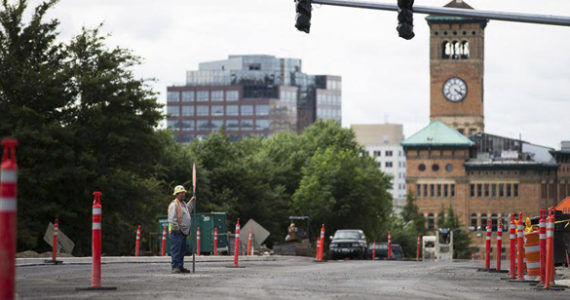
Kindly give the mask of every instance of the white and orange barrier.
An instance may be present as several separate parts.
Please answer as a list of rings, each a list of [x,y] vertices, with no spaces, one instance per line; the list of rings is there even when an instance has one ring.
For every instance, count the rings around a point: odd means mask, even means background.
[[[235,229],[235,239],[234,258],[234,267],[238,267],[239,253],[239,246],[240,226],[239,219],[238,217]]]
[[[510,261],[509,278],[514,279],[516,278],[516,223],[513,216],[510,223],[509,227],[510,247]]]
[[[17,140],[13,139],[2,139],[2,146],[4,147],[0,175],[0,258],[0,299],[13,299],[15,291],[15,270],[17,226],[17,187],[18,171],[15,154],[15,148],[17,144]]]
[[[140,243],[141,225],[138,225],[136,235],[135,252],[135,256],[138,257],[139,255]]]
[[[502,223],[499,219],[497,231],[496,246],[496,250],[495,254],[496,258],[496,271],[501,271],[501,265],[502,237]]]
[[[323,258],[324,239],[325,231],[325,226],[326,225],[322,224],[320,235],[317,241],[317,250],[316,259],[315,261],[321,262]]]
[[[166,232],[167,226],[163,226],[162,238],[161,256],[165,256],[166,246]]]
[[[539,231],[534,231],[530,232],[524,232],[525,242],[525,254],[526,260],[527,274],[524,280],[539,281],[540,277],[540,260]]]

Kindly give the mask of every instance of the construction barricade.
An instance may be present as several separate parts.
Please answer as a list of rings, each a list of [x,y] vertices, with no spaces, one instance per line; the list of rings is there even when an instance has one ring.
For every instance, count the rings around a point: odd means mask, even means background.
[[[536,281],[540,281],[540,260],[539,231],[534,231],[530,232],[524,232],[525,244],[525,255],[526,259],[527,275],[525,276],[525,280]]]

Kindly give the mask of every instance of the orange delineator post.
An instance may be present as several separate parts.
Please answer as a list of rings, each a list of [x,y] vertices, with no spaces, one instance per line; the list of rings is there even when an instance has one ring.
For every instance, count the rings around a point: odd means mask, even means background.
[[[52,260],[54,263],[57,259],[58,244],[58,235],[59,231],[58,218],[56,218],[54,222],[53,236],[52,247]]]
[[[377,242],[373,241],[372,252],[372,259],[374,262],[375,258],[376,243]]]
[[[510,263],[509,278],[513,279],[516,278],[516,227],[516,223],[513,216],[510,223],[509,229],[510,236],[509,234],[510,240]]]
[[[485,270],[489,270],[490,268],[490,257],[491,237],[491,221],[489,218],[487,221],[486,231],[486,235],[485,254]]]
[[[519,214],[519,219],[517,223],[517,279],[520,281],[524,280],[524,264],[523,260],[524,256],[524,249],[523,245],[524,233],[524,228],[521,214]]]
[[[161,256],[165,256],[166,240],[166,232],[167,226],[163,226],[162,239]]]
[[[420,239],[421,235],[419,234],[418,233],[417,242],[417,246],[416,261],[419,261],[420,251]]]
[[[546,231],[545,214],[545,210],[541,208],[540,212],[539,227],[540,259],[540,283],[543,284],[545,283],[546,255]]]
[[[391,258],[391,245],[392,247],[391,240],[391,234],[389,230],[388,233],[388,244],[387,255],[387,259],[390,260]]]
[[[200,256],[200,246],[201,242],[199,241],[201,241],[200,236],[201,238],[200,231],[200,227],[197,227],[197,237],[196,252],[196,256]]]
[[[218,255],[218,251],[217,247],[218,241],[218,230],[216,226],[214,229],[214,255]]]
[[[248,237],[248,241],[246,255],[249,256],[251,255],[251,250],[252,236],[252,232],[253,231],[249,230]]]
[[[544,288],[549,290],[550,285],[554,283],[553,253],[553,248],[554,228],[553,215],[549,215],[547,219],[546,228],[546,262],[545,279]]]
[[[101,235],[102,207],[100,198],[102,193],[97,191],[93,193],[94,199],[92,209],[92,276],[91,287],[101,287]]]
[[[3,153],[0,175],[0,269],[0,299],[14,299],[15,289],[15,270],[16,250],[17,228],[17,187],[18,171],[15,154],[15,148],[18,143],[16,139],[2,139]]]
[[[234,257],[234,267],[238,267],[239,248],[239,244],[240,226],[239,219],[238,217],[235,229],[235,238]]]
[[[495,254],[496,258],[496,271],[500,271],[501,269],[502,240],[502,223],[500,219],[498,222],[497,234],[496,245],[496,250]]]
[[[137,257],[139,256],[140,242],[141,225],[138,225],[136,235],[135,253],[136,258]]]
[[[324,245],[324,241],[325,227],[323,223],[321,228],[320,235],[320,236],[317,242],[317,255],[316,260],[318,261],[322,261],[322,257]]]

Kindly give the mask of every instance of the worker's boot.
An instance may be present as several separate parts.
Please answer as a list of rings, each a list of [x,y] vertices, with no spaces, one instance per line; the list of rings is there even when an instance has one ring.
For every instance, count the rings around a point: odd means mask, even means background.
[[[182,269],[180,268],[173,268],[171,271],[171,273],[175,274],[179,274],[183,273]]]

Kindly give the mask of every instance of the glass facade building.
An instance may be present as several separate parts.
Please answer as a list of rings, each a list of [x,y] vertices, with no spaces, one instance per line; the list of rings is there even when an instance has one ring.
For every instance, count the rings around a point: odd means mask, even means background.
[[[179,143],[187,143],[196,138],[202,138],[224,126],[228,135],[233,139],[244,136],[255,135],[266,137],[275,132],[282,131],[300,132],[318,118],[335,120],[341,123],[341,110],[342,106],[341,95],[341,77],[329,75],[310,75],[302,72],[300,59],[282,58],[266,55],[232,55],[225,60],[200,63],[199,70],[187,72],[185,85],[167,87],[167,126],[175,132]]]

